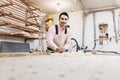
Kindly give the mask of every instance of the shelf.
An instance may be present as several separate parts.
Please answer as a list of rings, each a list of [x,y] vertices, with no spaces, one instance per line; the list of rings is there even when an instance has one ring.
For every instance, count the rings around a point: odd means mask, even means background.
[[[41,27],[40,24],[37,24],[23,19],[13,15],[12,13],[7,13],[3,11],[0,11],[0,15],[6,16],[19,20],[23,22],[29,23],[30,25],[34,25],[38,27]]]
[[[45,33],[45,31],[41,31],[36,29],[31,28],[27,26],[21,26],[16,24],[10,23],[6,21],[2,20],[0,20],[0,26],[4,26],[17,29],[20,30],[21,30],[31,33]]]
[[[9,30],[10,28],[10,31],[5,31],[0,29],[0,35],[10,36],[23,38],[26,39],[46,39],[46,37],[42,37],[41,35],[36,36],[32,36],[29,34],[44,34],[46,33],[45,29],[41,28],[43,27],[42,24],[43,23],[44,25],[44,16],[43,16],[44,12],[43,12],[39,9],[32,6],[28,3],[28,0],[27,2],[23,0],[0,0],[0,4],[1,2],[0,6],[1,10],[0,8],[0,28],[1,26],[6,28],[7,26]],[[42,12],[43,14],[41,14]]]
[[[25,33],[17,32],[10,32],[0,31],[0,35],[8,36],[19,37],[26,39],[46,39],[46,37],[36,37],[29,35],[23,34]]]

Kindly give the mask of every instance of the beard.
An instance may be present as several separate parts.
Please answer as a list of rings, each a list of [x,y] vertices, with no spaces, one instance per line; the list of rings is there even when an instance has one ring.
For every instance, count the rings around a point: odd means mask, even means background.
[[[66,23],[62,22],[61,21],[60,25],[63,29],[66,25]]]

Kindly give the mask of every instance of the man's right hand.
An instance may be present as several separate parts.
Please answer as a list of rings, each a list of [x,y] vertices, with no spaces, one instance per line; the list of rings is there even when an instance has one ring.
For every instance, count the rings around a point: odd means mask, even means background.
[[[64,52],[64,48],[58,48],[57,47],[56,52],[63,53]]]

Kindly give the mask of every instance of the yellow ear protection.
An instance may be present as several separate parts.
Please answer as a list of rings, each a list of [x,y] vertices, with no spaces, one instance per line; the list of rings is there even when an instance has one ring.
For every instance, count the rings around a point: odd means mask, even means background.
[[[45,21],[48,27],[52,26],[53,24],[53,17],[50,15],[49,15],[45,16],[46,21],[45,19]]]

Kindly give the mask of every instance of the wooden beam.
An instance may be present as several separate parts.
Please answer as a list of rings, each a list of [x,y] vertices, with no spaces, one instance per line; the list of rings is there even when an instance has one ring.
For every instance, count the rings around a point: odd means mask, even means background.
[[[17,29],[20,30],[21,30],[32,33],[45,33],[45,31],[42,31],[30,28],[26,26],[22,26],[15,24],[13,24],[3,20],[0,20],[0,26],[4,26]]]
[[[30,16],[26,18],[32,18],[41,17],[38,15],[34,16]]]
[[[7,7],[13,5],[11,2],[10,3],[2,4],[0,4],[0,7]]]
[[[15,19],[28,23],[32,25],[34,25],[38,27],[41,27],[40,24],[37,23],[37,24],[31,22],[23,19],[15,16],[13,15],[11,14],[13,13],[7,13],[3,11],[0,11],[0,14],[2,14],[6,16],[8,16]]]
[[[9,23],[0,23],[0,27],[1,26],[11,25]]]
[[[46,37],[38,37],[32,36],[28,36],[22,33],[18,32],[11,32],[1,31],[0,29],[0,35],[9,36],[16,37],[20,37],[26,39],[46,39]]]

